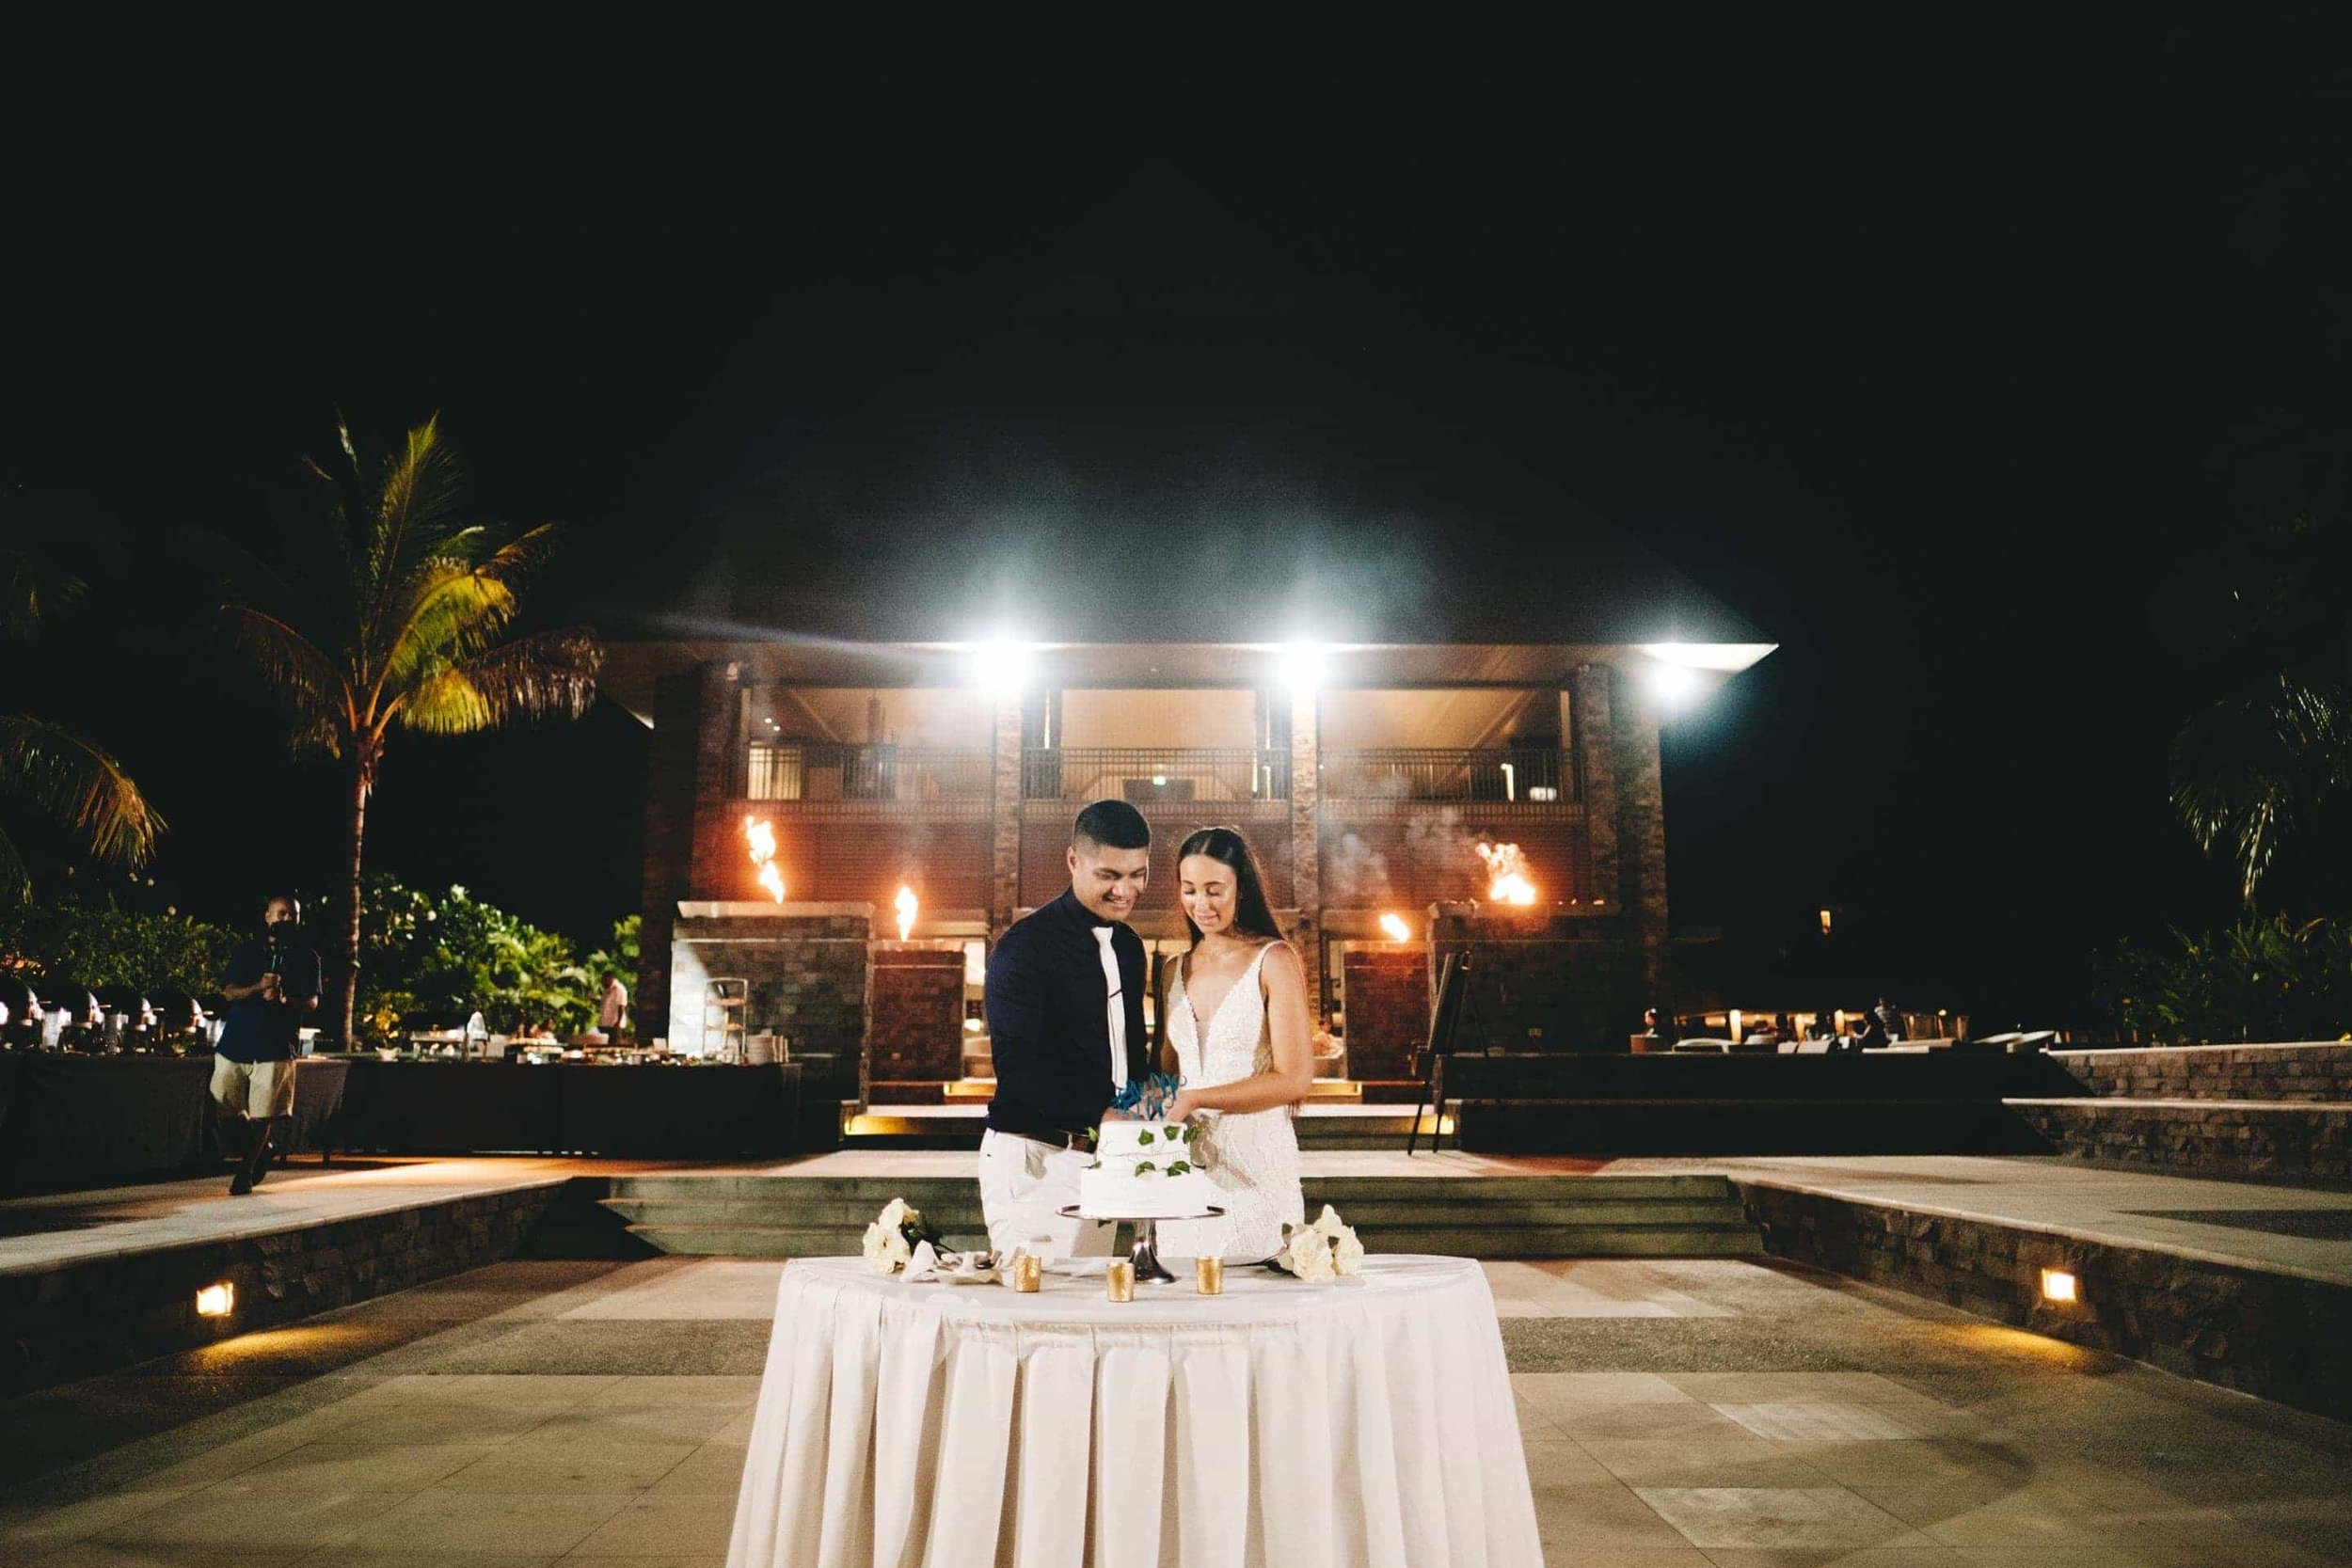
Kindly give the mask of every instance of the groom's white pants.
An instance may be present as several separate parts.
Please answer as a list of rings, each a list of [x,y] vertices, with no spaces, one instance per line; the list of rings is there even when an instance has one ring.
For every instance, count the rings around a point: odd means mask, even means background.
[[[1057,1211],[1077,1203],[1079,1174],[1094,1164],[1094,1156],[990,1129],[985,1132],[979,1154],[979,1179],[984,1214],[993,1248],[1000,1257],[1024,1244],[1038,1252],[1040,1242],[1049,1243],[1055,1256],[1109,1256],[1117,1227],[1061,1215]]]

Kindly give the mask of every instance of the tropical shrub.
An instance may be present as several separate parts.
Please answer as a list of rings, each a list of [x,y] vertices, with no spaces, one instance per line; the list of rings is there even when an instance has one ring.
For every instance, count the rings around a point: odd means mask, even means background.
[[[2122,1027],[2143,1031],[2157,1044],[2337,1039],[2352,1029],[2352,923],[2318,919],[2299,922],[2283,917],[2247,917],[2216,932],[2171,931],[2160,941],[2124,944],[2108,956],[2102,983],[2108,1010]]]

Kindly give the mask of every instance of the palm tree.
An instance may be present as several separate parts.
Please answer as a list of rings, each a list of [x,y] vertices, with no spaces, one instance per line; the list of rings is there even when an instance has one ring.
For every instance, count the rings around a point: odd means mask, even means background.
[[[339,420],[340,461],[306,464],[317,505],[287,535],[280,567],[254,565],[270,586],[261,602],[224,605],[236,641],[293,708],[293,741],[297,752],[325,753],[342,764],[347,808],[347,872],[338,986],[342,1039],[351,1039],[360,939],[360,887],[367,807],[389,739],[395,728],[444,736],[477,732],[521,718],[582,715],[593,701],[602,652],[592,630],[573,627],[510,637],[518,610],[516,586],[549,551],[555,531],[547,524],[506,536],[463,520],[462,473],[439,435],[437,418],[409,432],[400,451],[365,455]]]
[[[0,712],[0,793],[25,802],[64,826],[76,844],[102,863],[129,866],[145,863],[165,825],[117,760],[103,749],[61,725],[24,712]],[[12,491],[0,516],[0,639],[20,644],[31,642],[50,622],[77,604],[87,592],[86,583],[59,566],[54,554],[40,546],[51,532],[20,492]],[[24,857],[5,830],[0,830],[0,902],[22,903],[31,895],[31,879]]]
[[[2170,749],[2170,801],[2203,850],[2228,861],[2249,910],[2286,847],[2328,839],[2339,831],[2331,818],[2352,783],[2352,618],[2341,591],[2352,561],[2352,531],[2326,514],[2298,515],[2236,535],[2225,551],[2196,562],[2195,586],[2203,602],[2185,605],[2182,622],[2199,632],[2199,705],[2175,733]]]

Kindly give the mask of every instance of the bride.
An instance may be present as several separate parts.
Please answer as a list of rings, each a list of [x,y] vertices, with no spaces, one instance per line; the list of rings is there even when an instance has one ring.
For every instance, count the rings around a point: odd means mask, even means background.
[[[1179,961],[1166,1004],[1164,1034],[1183,1086],[1170,1109],[1173,1119],[1200,1118],[1193,1159],[1218,1189],[1224,1217],[1163,1225],[1161,1244],[1169,1256],[1219,1255],[1232,1261],[1255,1261],[1271,1256],[1282,1246],[1281,1225],[1304,1223],[1298,1153],[1290,1110],[1309,1093],[1312,1073],[1311,1027],[1302,964],[1274,922],[1251,848],[1235,829],[1215,826],[1193,833],[1178,849],[1180,901],[1194,945]]]

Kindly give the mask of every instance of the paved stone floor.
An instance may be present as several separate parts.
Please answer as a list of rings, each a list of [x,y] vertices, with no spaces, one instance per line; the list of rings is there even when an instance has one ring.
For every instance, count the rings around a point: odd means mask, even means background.
[[[1489,1263],[1550,1563],[1617,1568],[1804,1568],[1831,1563],[2075,1568],[2352,1562],[2352,1429],[1831,1277],[1766,1261]],[[716,1565],[723,1558],[779,1263],[669,1259],[635,1263],[505,1263],[282,1329],[0,1404],[0,1561],[30,1568],[244,1565]]]

